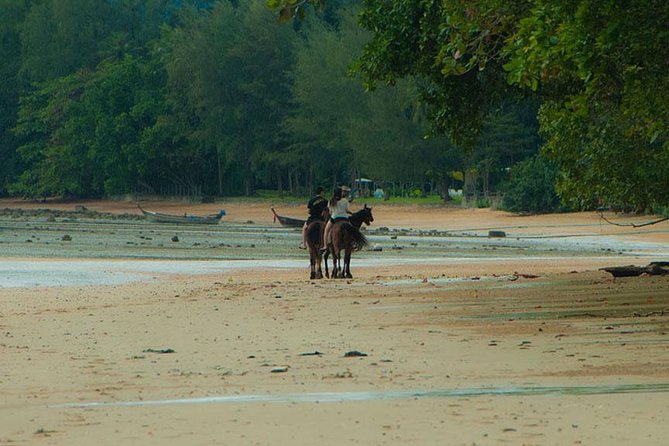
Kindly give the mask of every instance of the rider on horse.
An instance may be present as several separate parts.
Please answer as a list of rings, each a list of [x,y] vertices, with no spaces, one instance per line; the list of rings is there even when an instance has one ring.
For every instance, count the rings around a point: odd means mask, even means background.
[[[303,246],[306,250],[307,243],[306,238],[306,230],[310,223],[317,221],[325,221],[325,217],[324,214],[328,207],[328,202],[323,195],[324,191],[323,187],[318,186],[315,192],[315,195],[308,203],[309,216],[302,229],[302,234]]]
[[[347,197],[350,191],[350,188],[346,186],[340,186],[335,189],[333,196],[330,200],[328,205],[330,213],[330,218],[327,223],[325,230],[325,235],[323,239],[323,243],[322,250],[326,250],[328,241],[333,223],[344,220],[348,220],[348,215],[352,213],[349,210],[349,205],[350,203]]]

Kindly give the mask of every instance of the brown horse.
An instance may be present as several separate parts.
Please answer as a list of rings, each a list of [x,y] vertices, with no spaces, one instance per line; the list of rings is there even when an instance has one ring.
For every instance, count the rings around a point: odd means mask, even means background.
[[[330,215],[327,209],[323,213],[324,220],[315,220],[309,223],[308,224],[306,230],[306,241],[310,256],[310,279],[319,279],[323,278],[322,267],[323,253],[321,249],[326,223]]]
[[[352,278],[350,270],[350,261],[352,250],[359,250],[368,245],[367,237],[359,231],[363,223],[369,225],[374,221],[372,213],[372,209],[365,204],[363,209],[351,215],[347,222],[346,220],[333,223],[331,230],[331,241],[328,245],[328,249],[325,253],[325,260],[326,276],[330,277],[329,274],[327,260],[330,252],[333,258],[333,263],[332,278]],[[344,262],[342,267],[341,260],[341,251],[344,251]]]
[[[322,266],[323,253],[321,252],[322,240],[324,233],[326,222],[318,220],[312,222],[307,226],[306,233],[307,246],[309,250],[310,258],[310,279],[323,279]]]

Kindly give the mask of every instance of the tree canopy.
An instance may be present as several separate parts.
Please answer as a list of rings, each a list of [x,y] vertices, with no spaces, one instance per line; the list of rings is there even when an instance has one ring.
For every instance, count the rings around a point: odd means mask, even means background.
[[[351,68],[372,35],[358,25],[359,6],[356,1],[333,0],[311,20],[291,25],[279,22],[263,0],[240,2],[224,0],[103,0],[95,4],[78,0],[10,0],[0,3],[3,64],[0,98],[4,113],[0,117],[0,149],[6,162],[0,169],[0,194],[82,196],[105,196],[131,193],[209,195],[251,194],[264,188],[304,193],[316,186],[346,183],[359,176],[371,177],[381,184],[416,185],[424,189],[439,188],[443,194],[454,181],[453,172],[476,167],[480,159],[460,156],[459,146],[444,135],[425,139],[428,123],[425,105],[417,98],[418,79],[400,80],[395,88],[382,86],[369,93]],[[499,171],[529,154],[504,136],[516,158],[485,148],[494,170]],[[536,133],[536,124],[515,114],[505,125]],[[508,131],[498,126],[491,133]]]
[[[420,79],[420,99],[428,106],[430,122],[435,133],[448,135],[463,147],[474,147],[479,139],[488,115],[496,112],[500,103],[513,96],[534,97],[542,102],[538,113],[545,154],[557,162],[560,171],[558,189],[563,198],[579,208],[600,205],[641,210],[669,204],[669,54],[669,4],[661,0],[604,1],[578,0],[480,0],[475,2],[459,0],[364,0],[359,23],[372,34],[356,66],[371,90],[381,84],[395,84],[400,78],[413,77]],[[285,17],[303,7],[304,2],[271,0]]]
[[[510,168],[541,150],[557,167],[558,193],[573,206],[583,208],[606,205],[622,209],[644,210],[669,204],[669,56],[667,47],[669,7],[662,1],[502,0],[417,0],[270,0],[272,11],[264,0],[103,0],[93,3],[80,0],[6,0],[0,3],[0,33],[3,64],[0,68],[0,152],[5,162],[0,166],[0,194],[98,196],[131,193],[215,195],[246,194],[265,188],[302,193],[318,184],[335,185],[363,175],[387,183],[426,185],[445,191],[466,171],[481,193],[495,192],[510,175],[527,170]],[[306,20],[285,23],[275,19],[302,15],[313,8]]]

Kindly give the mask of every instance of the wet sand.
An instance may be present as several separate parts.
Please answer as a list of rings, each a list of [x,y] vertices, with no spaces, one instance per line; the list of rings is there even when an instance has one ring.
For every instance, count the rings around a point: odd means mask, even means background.
[[[0,444],[24,444],[311,445],[374,444],[662,445],[669,435],[665,414],[669,408],[669,277],[654,276],[614,279],[598,267],[667,260],[666,225],[639,231],[599,224],[596,214],[520,217],[483,210],[385,207],[375,208],[375,227],[388,227],[389,233],[369,233],[385,250],[354,254],[354,280],[309,281],[299,259],[307,254],[292,247],[297,237],[291,230],[277,238],[290,265],[258,264],[253,268],[232,268],[222,252],[173,258],[174,249],[154,249],[162,258],[78,258],[71,244],[51,252],[44,235],[35,238],[20,260],[32,275],[44,274],[44,265],[62,265],[69,270],[132,271],[149,276],[137,282],[0,288],[0,391]],[[423,242],[397,231],[440,230],[478,236],[502,227],[525,243],[522,237],[573,234],[599,241],[594,245],[573,244],[510,246],[512,240],[458,238]],[[225,206],[231,224],[273,227],[265,204]],[[130,212],[133,203],[89,202],[86,208],[117,213]],[[249,254],[264,259],[271,248],[258,247]],[[177,209],[178,204],[155,204],[155,210]],[[20,236],[37,234],[34,226],[20,229]],[[219,205],[200,205],[191,211],[196,214]],[[0,259],[0,266],[18,262],[14,256]],[[127,249],[142,252],[148,247],[137,243]],[[198,251],[200,246],[190,246],[178,252]],[[422,252],[422,262],[407,261]],[[21,248],[7,241],[1,247]]]

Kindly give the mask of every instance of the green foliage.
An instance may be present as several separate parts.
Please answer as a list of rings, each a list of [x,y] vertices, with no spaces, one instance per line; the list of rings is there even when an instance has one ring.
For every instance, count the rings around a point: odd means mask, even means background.
[[[45,82],[22,99],[16,133],[29,142],[18,149],[24,160],[31,168],[22,174],[12,191],[30,195],[98,195],[123,193],[131,188],[135,180],[148,171],[147,160],[141,146],[142,131],[154,122],[160,109],[162,100],[159,93],[160,71],[142,60],[127,56],[122,61],[104,62],[93,72],[82,72]]]
[[[483,120],[489,109],[505,97],[508,89],[498,55],[515,24],[504,13],[520,7],[525,1],[505,2],[491,0],[470,5],[459,1],[443,2],[439,0],[412,1],[408,0],[365,0],[360,22],[362,26],[372,32],[372,39],[364,50],[358,66],[369,88],[375,88],[378,83],[395,84],[399,77],[414,76],[420,79],[421,100],[427,106],[434,134],[447,134],[460,146],[471,148],[476,144]]]
[[[540,154],[517,164],[511,169],[510,178],[505,188],[502,205],[507,210],[514,212],[537,213],[548,213],[560,210],[560,200],[555,189],[558,173],[557,165]]]
[[[669,207],[658,207],[653,210],[654,213],[664,218],[669,218]]]
[[[4,194],[6,185],[10,180],[16,171],[20,170],[19,158],[16,149],[19,143],[16,137],[11,131],[16,122],[18,110],[18,100],[22,83],[18,75],[21,62],[21,49],[20,32],[21,26],[29,9],[29,0],[6,0],[0,3],[0,62],[0,112],[0,160],[0,194]]]
[[[600,2],[563,0],[559,1],[537,0],[504,2],[497,0],[474,2],[450,1],[366,0],[361,22],[373,35],[360,60],[360,68],[372,88],[377,83],[395,83],[400,77],[419,76],[427,80],[422,96],[431,109],[430,117],[436,130],[449,133],[456,141],[468,146],[475,145],[487,113],[513,89],[529,95],[536,94],[543,100],[540,123],[548,154],[556,160],[563,174],[558,191],[575,206],[588,207],[595,203],[641,210],[669,202],[667,191],[669,139],[669,77],[666,62],[669,58],[669,4],[661,0],[642,0],[631,2],[608,0]]]
[[[353,126],[369,117],[366,99],[360,83],[347,75],[353,54],[361,49],[367,37],[355,24],[352,14],[345,14],[340,21],[339,30],[321,21],[312,21],[307,23],[303,32],[304,40],[297,47],[295,64],[290,72],[291,92],[295,106],[285,121],[287,135],[290,139],[289,153],[294,158],[306,160],[308,170],[315,173],[317,182],[335,183],[347,175],[347,168],[355,161],[355,146],[351,141]],[[291,162],[289,156],[286,161]]]
[[[33,3],[22,27],[21,37],[22,45],[22,73],[29,81],[43,81],[67,75],[81,68],[93,68],[99,60],[98,51],[104,40],[111,32],[110,21],[112,9],[107,1],[92,2],[88,0],[45,0]]]
[[[547,97],[540,114],[542,131],[546,141],[546,152],[557,161],[564,175],[558,186],[559,192],[576,208],[585,208],[600,205],[640,211],[669,202],[669,78],[666,62],[669,58],[668,37],[669,7],[666,2],[649,0],[623,4],[615,1],[600,3],[580,2],[576,8],[566,2],[550,3],[537,2],[532,16],[522,22],[513,45],[508,50],[511,61],[508,67],[510,80],[542,92]],[[544,19],[549,15],[554,18],[550,21]]]
[[[318,184],[342,183],[360,175],[407,186],[428,183],[443,196],[454,184],[453,171],[478,170],[485,191],[493,192],[506,168],[537,151],[536,122],[528,111],[536,107],[507,85],[504,66],[514,57],[512,51],[505,52],[508,38],[521,30],[520,22],[511,18],[527,18],[530,2],[464,2],[368,0],[361,17],[368,30],[358,26],[358,9],[343,8],[354,1],[332,0],[321,10],[317,1],[275,2],[277,9],[287,5],[292,18],[309,5],[318,6],[310,20],[290,26],[279,23],[263,1],[187,0],[6,0],[0,3],[0,34],[3,38],[0,92],[0,147],[5,163],[0,169],[5,184],[11,179],[13,194],[100,195],[132,193],[207,195],[252,194],[255,189],[276,189],[298,195]],[[647,122],[639,104],[655,97],[643,94],[643,78],[638,79],[636,96],[628,95],[629,108]],[[651,126],[639,131],[655,135],[657,144],[664,142],[663,127]],[[536,90],[545,98],[547,89],[539,83]]]
[[[289,151],[301,159],[309,160],[309,169],[318,172],[326,178],[341,178],[347,166],[354,171],[374,178],[401,181],[422,181],[429,170],[436,171],[441,154],[452,147],[445,138],[424,139],[425,121],[423,111],[415,101],[416,87],[414,82],[399,82],[396,88],[380,88],[372,93],[365,92],[360,83],[350,72],[354,57],[369,39],[369,34],[357,27],[355,10],[345,10],[337,18],[338,27],[334,28],[322,22],[308,22],[305,27],[305,41],[298,46],[296,62],[291,74],[293,95],[296,107],[285,122],[293,143]],[[456,169],[451,166],[447,171]]]
[[[270,11],[259,1],[245,3],[236,8],[227,2],[218,2],[209,15],[189,17],[186,27],[176,29],[166,36],[166,44],[172,48],[165,61],[169,76],[170,99],[180,124],[179,130],[190,149],[212,160],[218,180],[213,183],[220,187],[211,191],[222,195],[225,185],[229,192],[241,192],[234,186],[243,183],[243,192],[250,195],[254,181],[254,171],[272,158],[271,153],[277,150],[282,121],[289,108],[289,94],[287,90],[286,72],[292,61],[293,30],[278,23]],[[202,165],[201,172],[213,170]],[[224,178],[235,180],[224,184]]]

